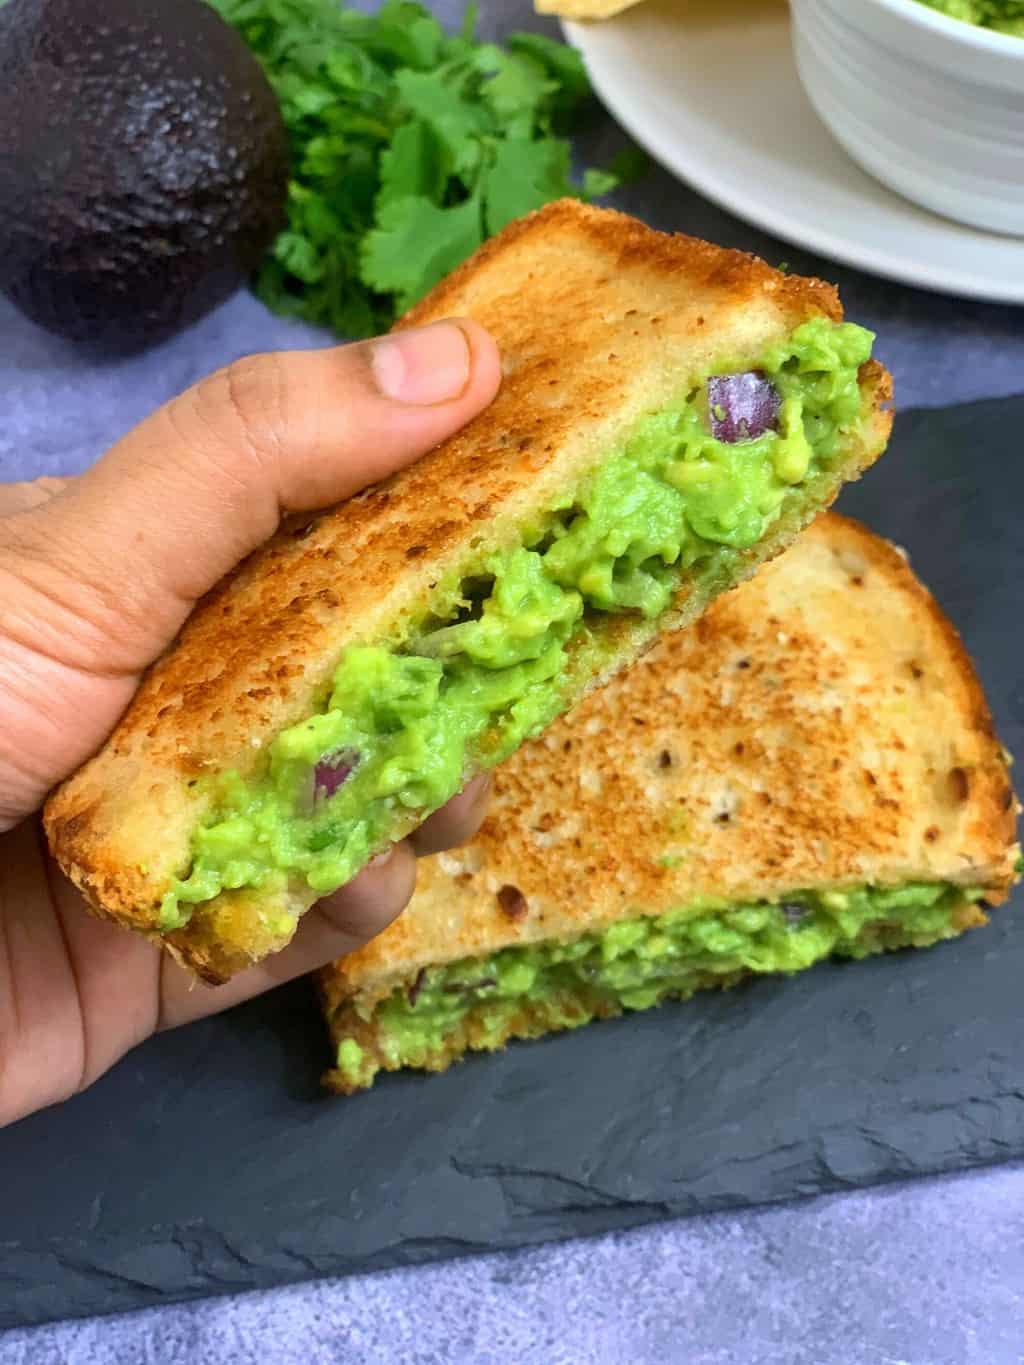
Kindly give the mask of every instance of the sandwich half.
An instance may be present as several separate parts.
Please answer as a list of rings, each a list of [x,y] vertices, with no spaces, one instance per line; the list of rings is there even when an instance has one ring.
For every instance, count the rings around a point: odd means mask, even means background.
[[[497,763],[649,646],[659,632],[692,622],[712,599],[780,550],[882,451],[889,432],[889,376],[870,356],[872,334],[844,321],[835,291],[825,284],[780,273],[750,256],[650,230],[625,215],[563,200],[509,226],[414,308],[401,326],[466,315],[489,327],[503,350],[504,384],[490,409],[416,465],[324,514],[287,527],[200,604],[172,648],[154,666],[109,742],[47,803],[46,827],[56,859],[96,911],[152,936],[208,981],[222,980],[289,942],[301,914],[452,796],[472,775]]]
[[[897,551],[855,522],[826,513],[784,554],[738,590],[719,599],[692,629],[665,637],[643,660],[525,746],[496,773],[492,808],[478,836],[464,848],[423,861],[412,905],[376,940],[321,974],[322,997],[336,1057],[326,1085],[345,1094],[370,1085],[379,1071],[410,1067],[441,1071],[470,1049],[487,1049],[733,983],[752,973],[793,973],[832,955],[857,958],[891,948],[928,945],[985,922],[986,908],[1004,900],[1018,868],[1015,795],[980,685],[958,636]]]

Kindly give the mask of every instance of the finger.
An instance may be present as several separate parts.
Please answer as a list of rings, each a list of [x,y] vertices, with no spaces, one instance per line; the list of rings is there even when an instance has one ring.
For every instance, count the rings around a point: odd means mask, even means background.
[[[64,489],[68,485],[69,479],[53,477],[42,477],[33,481],[4,484],[0,484],[0,518],[30,509],[46,502]]]
[[[156,1010],[157,950],[143,938],[87,914],[77,891],[49,862],[39,824],[27,820],[0,839],[0,1127],[24,1113],[64,1098],[89,1084],[132,1047],[152,1033]]]
[[[415,888],[416,858],[408,842],[397,845],[384,860],[373,861],[350,884],[319,903],[303,917],[291,945],[254,968],[235,977],[223,987],[209,988],[196,986],[193,977],[167,958],[163,966],[160,1028],[172,1027],[228,1008],[284,982],[310,972],[356,950],[387,927],[407,905]]]
[[[4,522],[7,564],[30,595],[34,590],[67,664],[90,669],[99,656],[109,674],[138,672],[167,645],[195,601],[276,529],[282,513],[330,505],[406,465],[461,427],[492,400],[500,381],[500,363],[494,342],[478,324],[463,321],[438,323],[358,345],[247,358],[206,379],[142,423],[60,497]]]
[[[27,821],[0,839],[0,1127],[35,1108],[73,1093],[81,1079],[85,1050],[74,972],[69,961],[57,916],[51,911],[43,857],[36,828]]]
[[[486,813],[491,788],[490,775],[482,775],[468,784],[464,790],[431,816],[410,835],[408,840],[418,857],[428,856],[468,842],[477,831]]]

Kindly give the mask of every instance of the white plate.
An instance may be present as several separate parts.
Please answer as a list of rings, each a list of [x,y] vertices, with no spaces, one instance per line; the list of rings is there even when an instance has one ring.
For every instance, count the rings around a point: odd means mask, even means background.
[[[788,8],[783,0],[651,0],[604,24],[565,23],[566,38],[582,51],[595,89],[614,116],[665,167],[731,212],[778,236],[833,259],[926,289],[1024,304],[1024,241],[961,226],[918,208],[871,179],[854,164],[817,118],[799,84],[790,47]]]

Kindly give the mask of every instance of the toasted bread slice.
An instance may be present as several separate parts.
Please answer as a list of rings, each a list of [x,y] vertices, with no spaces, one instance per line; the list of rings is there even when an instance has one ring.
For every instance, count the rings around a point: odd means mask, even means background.
[[[1002,902],[1015,876],[1017,804],[978,678],[952,626],[895,549],[849,519],[826,513],[782,556],[737,590],[720,598],[692,629],[665,637],[644,659],[526,745],[495,774],[492,807],[479,835],[464,848],[423,861],[412,905],[380,937],[320,975],[334,1047],[346,1047],[349,1065],[330,1072],[327,1083],[342,1092],[370,1083],[377,1068],[393,1069],[404,1061],[394,1037],[395,999],[421,1001],[438,981],[483,981],[467,1009],[443,1028],[415,1064],[440,1071],[469,1048],[489,1047],[618,1011],[618,1003],[584,984],[563,983],[553,1000],[530,991],[497,1001],[497,963],[512,963],[517,950],[601,935],[616,923],[677,912],[699,918],[712,906],[752,905],[848,888],[948,884],[947,917],[924,926],[905,923],[899,912],[867,925],[854,950],[928,942],[985,920],[981,904]],[[713,972],[703,984],[724,984]]]
[[[44,820],[54,856],[96,912],[151,936],[206,980],[219,981],[289,942],[298,918],[318,897],[302,871],[220,885],[185,917],[177,889],[193,870],[196,832],[216,820],[224,800],[217,778],[226,772],[259,784],[278,737],[325,709],[336,668],[351,645],[382,645],[396,653],[411,647],[426,618],[446,618],[459,607],[465,583],[497,554],[510,554],[546,510],[571,503],[645,419],[686,395],[724,365],[735,371],[755,369],[804,322],[842,319],[836,292],[821,282],[779,273],[755,258],[683,237],[660,234],[623,215],[563,200],[507,227],[409,313],[402,327],[460,315],[476,318],[495,334],[504,358],[504,386],[489,410],[415,466],[305,524],[285,528],[200,604],[174,644],[149,672],[127,713],[103,749],[49,799]],[[681,573],[672,602],[655,620],[636,612],[605,613],[587,629],[589,648],[570,638],[559,686],[562,709],[636,657],[660,631],[692,622],[712,598],[776,553],[882,451],[890,429],[889,376],[870,359],[859,367],[860,411],[839,429],[831,456],[790,489],[757,543]],[[409,833],[430,810],[405,793],[389,805],[362,849],[362,860]],[[489,730],[466,752],[461,781],[494,762],[497,743]]]
[[[541,14],[551,14],[574,20],[594,20],[610,18],[640,3],[642,0],[535,0],[535,10]]]

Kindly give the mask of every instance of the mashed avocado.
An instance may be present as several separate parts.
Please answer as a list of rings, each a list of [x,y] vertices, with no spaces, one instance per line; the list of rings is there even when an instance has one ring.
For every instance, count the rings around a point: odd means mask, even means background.
[[[353,1038],[344,1038],[337,1047],[337,1066],[348,1086],[368,1087],[381,1067],[442,1067],[448,1059],[446,1044],[458,1026],[471,1020],[471,1047],[484,1050],[502,1045],[511,1032],[528,1035],[585,1024],[595,1017],[648,1008],[670,996],[686,998],[702,987],[730,984],[744,973],[794,973],[832,955],[860,958],[888,947],[928,944],[955,935],[954,911],[982,893],[946,884],[913,883],[894,888],[859,886],[840,891],[798,892],[782,901],[735,905],[705,902],[657,917],[638,917],[617,922],[602,933],[585,934],[571,942],[509,947],[487,958],[469,959],[423,972],[412,990],[400,990],[364,1013],[350,1005],[352,1020],[374,1018],[379,1056],[373,1056]],[[524,1027],[523,1008],[530,1014]]]
[[[1024,0],[921,0],[921,2],[938,11],[954,18],[1012,36],[1024,37]]]
[[[230,772],[217,780],[213,815],[193,836],[193,869],[164,898],[160,925],[167,931],[187,923],[193,907],[230,888],[280,885],[299,877],[316,893],[325,894],[347,882],[386,838],[398,807],[425,813],[440,806],[461,787],[469,755],[482,767],[497,763],[566,708],[562,688],[570,639],[574,648],[600,650],[602,614],[631,612],[653,619],[665,611],[683,574],[720,581],[738,552],[755,544],[807,481],[827,468],[837,453],[839,435],[860,416],[859,368],[871,354],[872,334],[856,326],[815,317],[763,356],[759,369],[772,385],[779,403],[774,427],[733,443],[714,438],[706,378],[671,406],[645,417],[574,498],[548,511],[521,546],[491,557],[447,599],[455,604],[442,619],[424,623],[415,640],[393,649],[381,644],[349,647],[341,659],[323,710],[274,739],[263,774],[249,782]]]

